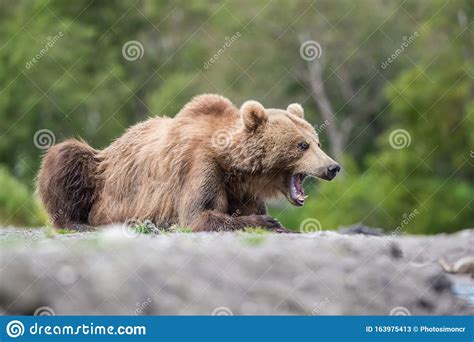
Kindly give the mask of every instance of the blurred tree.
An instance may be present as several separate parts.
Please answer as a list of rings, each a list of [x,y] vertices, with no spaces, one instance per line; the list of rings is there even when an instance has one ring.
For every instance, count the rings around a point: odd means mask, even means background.
[[[405,218],[416,211],[413,221],[403,227],[402,232],[432,233],[449,232],[472,226],[474,216],[472,208],[474,189],[472,148],[474,140],[474,114],[473,79],[474,61],[469,51],[473,51],[473,37],[465,23],[472,23],[473,3],[459,2],[445,6],[440,1],[433,6],[443,6],[444,16],[431,18],[421,24],[420,36],[415,43],[420,58],[399,74],[395,81],[386,86],[385,94],[390,104],[388,127],[376,140],[380,151],[366,156],[363,170],[359,170],[350,159],[343,162],[348,176],[332,184],[322,184],[316,195],[317,199],[310,199],[303,216],[318,218],[325,229],[358,222],[393,230],[400,226]],[[290,216],[288,223],[294,226],[299,221]]]
[[[130,125],[153,115],[173,116],[192,96],[206,92],[220,93],[230,98],[238,106],[250,98],[260,100],[265,106],[285,108],[291,102],[302,102],[307,119],[314,124],[326,149],[343,162],[344,176],[329,184],[317,182],[304,209],[275,206],[274,213],[287,225],[295,228],[307,217],[317,218],[325,229],[359,221],[388,229],[397,227],[404,214],[417,208],[416,223],[406,229],[421,232],[451,231],[472,225],[472,158],[468,152],[474,144],[473,129],[473,5],[469,0],[441,1],[338,1],[251,1],[205,2],[198,0],[143,0],[128,2],[39,0],[33,3],[21,1],[0,1],[0,162],[10,185],[0,190],[3,201],[0,219],[19,203],[10,194],[12,185],[18,184],[20,194],[32,191],[33,180],[43,151],[35,146],[33,138],[38,130],[49,129],[57,142],[71,136],[82,137],[99,149],[106,146]],[[391,133],[397,129],[408,131],[411,145],[395,150],[389,143]],[[310,40],[319,44],[316,58],[303,58],[301,47]],[[124,57],[123,48],[133,40],[139,51],[135,61]],[[21,216],[15,215],[15,223],[20,224]]]

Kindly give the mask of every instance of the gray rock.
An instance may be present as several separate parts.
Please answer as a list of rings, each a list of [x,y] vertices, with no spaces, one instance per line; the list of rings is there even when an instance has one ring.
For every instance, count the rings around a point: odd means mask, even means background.
[[[49,236],[44,229],[0,229],[0,313],[28,315],[41,311],[64,315],[92,315],[96,314],[129,315],[227,315],[386,315],[391,314],[434,315],[472,314],[472,307],[466,299],[474,295],[472,278],[462,278],[462,296],[453,293],[458,281],[457,275],[446,274],[437,262],[441,257],[449,263],[472,254],[473,229],[449,235],[425,236],[388,236],[344,235],[327,231],[311,234],[186,233],[160,234],[140,234],[121,227],[110,227],[100,231]]]
[[[338,229],[338,232],[342,234],[346,234],[351,235],[360,234],[367,235],[380,236],[384,235],[384,230],[380,228],[375,228],[366,226],[359,223],[351,226],[346,227],[342,227]]]

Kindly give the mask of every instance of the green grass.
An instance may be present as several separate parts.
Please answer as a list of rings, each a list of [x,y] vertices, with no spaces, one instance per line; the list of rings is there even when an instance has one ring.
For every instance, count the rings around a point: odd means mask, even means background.
[[[256,227],[246,227],[243,231],[239,232],[239,235],[242,236],[242,242],[247,245],[251,246],[255,246],[260,245],[265,241],[265,235],[267,235],[271,233],[269,231],[262,228]]]
[[[271,233],[269,231],[260,227],[245,227],[243,233],[253,234],[257,234],[262,235]]]
[[[137,225],[132,228],[139,234],[151,234],[153,231],[153,229],[149,226],[143,223],[141,223]]]
[[[56,233],[61,235],[72,234],[76,233],[76,231],[68,229],[69,228],[61,228],[56,230]]]
[[[192,228],[188,227],[172,227],[172,231],[175,233],[191,233],[193,232]]]

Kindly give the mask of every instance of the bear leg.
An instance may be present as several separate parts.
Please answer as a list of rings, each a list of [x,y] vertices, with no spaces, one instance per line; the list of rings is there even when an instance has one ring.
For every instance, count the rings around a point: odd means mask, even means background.
[[[210,210],[202,213],[191,225],[194,232],[203,231],[231,231],[243,229],[248,227],[257,228],[261,228],[280,233],[290,232],[285,228],[275,219],[268,215],[231,216],[214,210]]]
[[[70,139],[50,147],[43,159],[37,181],[37,191],[47,211],[54,226],[58,228],[66,227],[73,230],[76,225],[88,225],[88,215],[95,197],[96,181],[94,174],[98,164],[97,156],[97,151],[82,141]]]

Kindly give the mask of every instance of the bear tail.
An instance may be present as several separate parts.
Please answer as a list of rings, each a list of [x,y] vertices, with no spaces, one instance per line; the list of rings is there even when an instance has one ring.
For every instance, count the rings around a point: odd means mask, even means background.
[[[50,217],[51,221],[56,228],[69,227],[73,227],[77,224],[88,224],[88,217],[93,203],[96,197],[97,177],[95,176],[98,164],[97,151],[84,142],[74,139],[69,139],[61,143],[53,146],[44,155],[37,179],[37,191]]]

